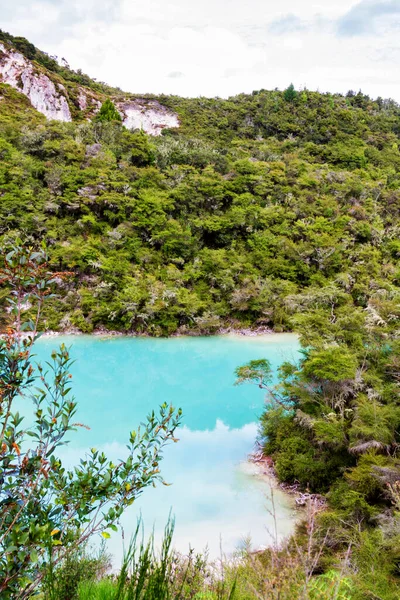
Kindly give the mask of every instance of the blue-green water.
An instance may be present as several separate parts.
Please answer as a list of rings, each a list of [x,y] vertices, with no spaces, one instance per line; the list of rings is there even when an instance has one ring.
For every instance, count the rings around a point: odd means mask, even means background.
[[[284,360],[297,357],[298,343],[295,336],[284,334],[257,337],[228,336],[193,338],[154,339],[150,338],[71,336],[41,338],[36,347],[37,360],[44,360],[51,350],[62,342],[72,346],[71,354],[76,361],[72,368],[74,393],[79,405],[77,420],[91,427],[89,431],[82,429],[71,435],[71,443],[62,452],[63,458],[70,464],[78,460],[88,447],[104,448],[111,458],[123,457],[129,433],[152,409],[165,401],[183,409],[183,425],[178,434],[180,441],[167,449],[161,468],[165,479],[173,485],[147,489],[123,518],[125,538],[129,537],[141,512],[148,532],[154,525],[157,538],[166,523],[170,509],[176,518],[175,545],[181,551],[187,551],[190,545],[201,551],[207,544],[211,557],[219,554],[221,544],[224,552],[231,552],[249,536],[256,547],[270,543],[269,530],[273,529],[273,519],[269,512],[271,505],[269,483],[245,460],[253,446],[257,431],[256,423],[263,406],[264,392],[255,386],[234,386],[234,368],[252,359],[267,357],[275,368]],[[279,536],[288,535],[293,525],[293,508],[290,500],[279,491],[274,491]],[[113,534],[109,547],[117,560],[121,554],[121,534]]]

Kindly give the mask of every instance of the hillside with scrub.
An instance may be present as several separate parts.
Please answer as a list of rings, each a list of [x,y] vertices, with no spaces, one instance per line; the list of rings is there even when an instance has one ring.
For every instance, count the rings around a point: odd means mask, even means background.
[[[224,326],[243,327],[264,326],[280,331],[293,329],[293,319],[301,318],[302,306],[323,292],[336,303],[376,319],[381,318],[382,290],[392,298],[399,285],[399,153],[400,108],[393,100],[372,100],[362,94],[332,95],[306,91],[260,91],[227,99],[161,97],[156,100],[179,116],[180,126],[155,137],[124,128],[119,121],[78,120],[68,123],[48,121],[33,109],[24,95],[2,84],[0,108],[1,161],[0,165],[1,233],[4,238],[13,234],[47,241],[54,270],[70,270],[76,275],[59,300],[47,309],[44,326],[49,329],[77,328],[88,333],[98,328],[166,335],[181,331],[213,332]]]
[[[274,548],[225,568],[224,577],[211,578],[200,559],[173,563],[156,558],[143,554],[146,584],[139,593],[129,578],[94,585],[110,589],[108,598],[217,598],[397,600],[400,593],[400,340],[400,107],[396,102],[349,91],[345,96],[302,90],[262,90],[225,99],[188,99],[171,96],[134,97],[99,83],[58,63],[25,41],[2,33],[3,44],[15,49],[44,76],[63,85],[72,120],[48,120],[32,106],[30,99],[16,86],[0,83],[0,235],[3,247],[46,244],[46,267],[59,283],[59,292],[44,303],[39,321],[41,329],[90,333],[107,330],[156,336],[215,333],[225,329],[262,329],[298,332],[303,350],[300,362],[282,364],[277,387],[268,361],[262,359],[237,368],[238,383],[252,383],[267,390],[266,408],[260,422],[260,445],[272,462],[279,481],[323,498],[323,510],[309,506],[308,519],[284,547]],[[134,102],[150,118],[157,110],[169,119],[152,134],[125,126]],[[71,108],[81,86],[95,101],[90,112]],[[5,308],[11,281],[7,275],[1,299]],[[171,587],[171,572],[183,577],[181,588]],[[70,572],[89,558],[75,555]],[[34,302],[23,305],[30,317],[36,315]],[[9,311],[2,310],[2,327],[10,323]],[[155,580],[160,594],[150,595]],[[142,563],[134,564],[138,579]]]

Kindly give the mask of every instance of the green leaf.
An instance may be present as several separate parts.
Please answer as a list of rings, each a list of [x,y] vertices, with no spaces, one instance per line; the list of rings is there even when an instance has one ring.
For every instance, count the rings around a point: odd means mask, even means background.
[[[34,563],[38,562],[38,554],[36,550],[32,550],[30,553],[30,560]]]

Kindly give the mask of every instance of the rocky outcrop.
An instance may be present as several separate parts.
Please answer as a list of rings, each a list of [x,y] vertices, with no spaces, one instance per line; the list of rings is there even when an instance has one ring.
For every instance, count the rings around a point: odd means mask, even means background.
[[[72,120],[68,103],[65,94],[65,88],[59,83],[57,87],[54,83],[48,76],[41,72],[36,70],[32,64],[21,54],[13,50],[7,49],[4,45],[0,43],[0,81],[9,85],[16,89],[28,97],[34,108],[43,114],[49,119],[68,122]]]
[[[67,122],[73,121],[68,102],[68,93],[65,87],[59,82],[55,83],[51,77],[46,74],[46,70],[30,61],[19,52],[5,45],[0,42],[0,82],[8,84],[28,97],[34,108],[43,114],[49,119]],[[130,129],[140,129],[151,135],[157,136],[161,134],[163,129],[179,127],[178,115],[155,100],[135,99],[114,102],[122,117],[124,126]],[[84,118],[90,119],[99,111],[102,102],[94,91],[81,86],[77,86],[75,104],[76,108],[82,112]]]
[[[177,114],[171,111],[155,100],[132,99],[121,101],[114,100],[117,109],[121,115],[124,125],[127,129],[142,130],[151,135],[157,136],[161,135],[162,129],[179,127],[179,120]],[[100,109],[101,103],[92,92],[80,86],[77,100],[80,110],[85,112],[91,119]]]
[[[179,120],[177,114],[171,111],[156,101],[134,100],[128,100],[124,102],[117,102],[116,105],[123,119],[124,126],[129,129],[142,129],[148,134],[156,136],[161,135],[162,130],[166,128],[174,128],[179,127]]]
[[[101,106],[101,102],[97,99],[93,93],[84,88],[80,87],[77,99],[78,104],[80,111],[89,111],[90,114],[93,114],[99,110]]]
[[[88,100],[87,96],[82,88],[79,89],[78,102],[80,110],[86,110],[88,106]]]

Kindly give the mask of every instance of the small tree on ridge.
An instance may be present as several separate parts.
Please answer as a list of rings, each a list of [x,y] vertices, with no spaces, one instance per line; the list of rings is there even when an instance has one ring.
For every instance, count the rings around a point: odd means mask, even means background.
[[[112,101],[108,97],[101,107],[99,112],[97,114],[94,119],[95,122],[111,122],[113,121],[118,122],[122,122],[122,118],[120,114]]]

